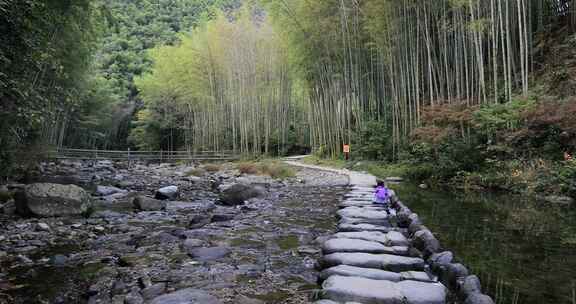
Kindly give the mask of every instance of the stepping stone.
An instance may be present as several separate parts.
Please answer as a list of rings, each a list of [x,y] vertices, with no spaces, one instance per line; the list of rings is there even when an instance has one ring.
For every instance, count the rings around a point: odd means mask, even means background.
[[[341,232],[334,234],[334,238],[339,238],[360,239],[362,240],[378,242],[388,246],[408,246],[409,242],[407,238],[402,234],[395,231],[391,231],[387,233],[376,231],[360,231],[358,232]]]
[[[323,265],[330,267],[340,265],[346,265],[366,268],[370,268],[386,270],[397,272],[411,271],[416,270],[421,272],[424,268],[424,261],[420,258],[407,257],[387,254],[354,253],[333,253],[324,256],[322,260]]]
[[[389,217],[387,212],[384,211],[366,210],[362,208],[354,207],[350,207],[339,210],[337,213],[339,217],[360,218],[375,220],[380,219],[386,220]]]
[[[436,278],[431,278],[426,272],[412,271],[398,273],[394,272],[376,269],[365,268],[346,265],[340,265],[328,268],[319,273],[319,277],[321,280],[325,280],[332,276],[336,275],[340,276],[359,277],[376,280],[385,280],[394,282],[398,282],[406,280],[411,280],[415,281],[428,282],[432,283],[437,282]]]
[[[374,280],[356,277],[332,276],[322,283],[323,292],[322,298],[332,300],[343,302],[357,302],[365,304],[404,304],[404,296],[401,291],[396,285],[396,283],[390,281]]]
[[[352,277],[359,277],[376,280],[385,280],[393,282],[398,282],[402,280],[402,274],[394,272],[387,271],[376,269],[365,268],[346,265],[340,265],[332,267],[323,270],[319,275],[320,280],[325,280],[334,275]]]
[[[403,280],[409,280],[425,282],[437,282],[437,278],[435,277],[431,277],[428,273],[424,272],[416,271],[406,271],[408,272],[403,272],[401,273]]]
[[[400,228],[381,225],[370,224],[366,223],[340,223],[338,227],[338,231],[343,232],[352,232],[373,231],[377,231],[386,233],[393,231],[406,231],[406,228]]]
[[[389,281],[366,279],[368,278],[337,276],[329,277],[323,284],[323,298],[343,302],[357,302],[367,304],[446,304],[446,289],[441,283],[428,283],[413,281],[402,281],[397,283]]]
[[[371,219],[367,218],[349,217],[342,217],[339,222],[339,225],[344,224],[368,224],[380,226],[384,226],[391,227],[391,225],[388,219]]]
[[[408,247],[404,246],[399,246],[387,247],[380,243],[371,241],[367,241],[358,239],[336,238],[335,239],[331,239],[325,242],[322,247],[323,253],[327,254],[339,252],[355,252],[378,253],[383,253],[401,255],[408,255]]]
[[[440,283],[427,283],[425,282],[411,281],[408,280],[397,283],[398,286],[406,299],[408,304],[446,304],[446,296],[447,294],[446,287]]]

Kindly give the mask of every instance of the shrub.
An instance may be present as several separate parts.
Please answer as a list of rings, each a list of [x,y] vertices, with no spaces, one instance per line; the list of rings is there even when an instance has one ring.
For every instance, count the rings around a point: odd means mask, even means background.
[[[243,174],[256,174],[258,173],[258,169],[255,163],[249,162],[245,162],[237,165],[237,169]]]
[[[208,172],[212,173],[217,172],[221,170],[221,166],[217,164],[207,164],[203,166],[203,169],[207,172]]]
[[[279,179],[283,179],[296,176],[294,170],[286,165],[276,161],[272,162],[263,162],[258,165],[258,170],[261,172],[259,173],[268,175],[273,178]]]
[[[205,172],[204,170],[200,168],[196,168],[191,170],[186,173],[187,176],[195,176],[199,177],[203,176]]]

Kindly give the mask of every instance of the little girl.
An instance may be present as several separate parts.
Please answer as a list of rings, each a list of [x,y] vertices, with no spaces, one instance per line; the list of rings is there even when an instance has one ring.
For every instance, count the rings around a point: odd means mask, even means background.
[[[390,192],[383,181],[378,181],[377,186],[374,193],[374,201],[372,201],[376,204],[382,205],[386,210],[389,214],[390,202]]]

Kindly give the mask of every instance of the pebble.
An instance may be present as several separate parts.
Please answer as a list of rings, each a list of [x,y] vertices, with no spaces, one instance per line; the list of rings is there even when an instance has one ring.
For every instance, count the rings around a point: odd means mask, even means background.
[[[43,224],[42,222],[37,224],[36,229],[39,231],[50,231],[50,226],[48,224],[44,223]]]

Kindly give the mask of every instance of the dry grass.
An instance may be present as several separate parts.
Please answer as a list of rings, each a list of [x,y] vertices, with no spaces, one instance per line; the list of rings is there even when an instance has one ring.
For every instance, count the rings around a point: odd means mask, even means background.
[[[258,167],[259,171],[263,174],[271,176],[273,178],[283,179],[295,176],[295,172],[293,169],[282,163],[277,161],[267,161],[259,164]]]
[[[273,178],[278,179],[283,179],[293,177],[295,176],[295,172],[293,169],[279,161],[268,160],[256,163],[250,162],[241,163],[237,165],[237,169],[243,174],[252,174],[267,175]]]
[[[237,165],[237,169],[243,174],[258,174],[259,172],[258,168],[256,164],[251,162],[243,162],[245,163],[240,163]]]
[[[205,172],[204,170],[200,168],[196,168],[191,170],[186,173],[187,176],[194,176],[199,177],[203,176]]]

